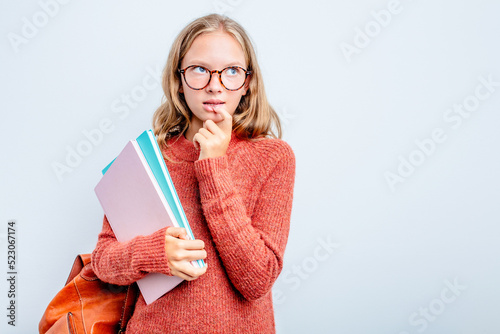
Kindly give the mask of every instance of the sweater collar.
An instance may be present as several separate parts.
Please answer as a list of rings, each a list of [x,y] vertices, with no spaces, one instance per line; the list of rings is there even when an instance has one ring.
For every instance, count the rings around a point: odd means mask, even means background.
[[[198,160],[200,154],[200,150],[195,148],[194,143],[185,138],[184,134],[180,134],[168,140],[167,143],[168,146],[167,151],[176,157],[186,161],[194,161]],[[229,145],[226,154],[228,154],[234,150],[234,149],[241,140],[237,138],[234,132],[231,132],[231,137]]]

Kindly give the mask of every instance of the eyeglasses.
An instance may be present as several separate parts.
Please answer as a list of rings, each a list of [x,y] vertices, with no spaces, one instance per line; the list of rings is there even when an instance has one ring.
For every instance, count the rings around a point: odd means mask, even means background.
[[[223,87],[228,90],[233,91],[239,90],[244,86],[247,76],[253,72],[238,66],[233,66],[227,67],[222,70],[211,70],[199,65],[192,65],[178,70],[183,76],[186,83],[192,90],[200,90],[206,88],[210,83],[213,73],[218,73],[220,82]]]

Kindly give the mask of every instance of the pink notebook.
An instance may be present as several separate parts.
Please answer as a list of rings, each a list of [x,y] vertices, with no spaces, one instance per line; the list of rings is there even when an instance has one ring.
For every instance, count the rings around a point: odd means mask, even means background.
[[[130,141],[111,165],[95,188],[96,194],[118,241],[125,242],[139,235],[149,235],[166,226],[178,226],[173,214],[168,205],[159,186],[144,157],[141,150],[135,141]],[[147,304],[151,303],[183,281],[182,279],[176,276],[169,276],[157,273],[151,273],[137,282],[141,292]]]

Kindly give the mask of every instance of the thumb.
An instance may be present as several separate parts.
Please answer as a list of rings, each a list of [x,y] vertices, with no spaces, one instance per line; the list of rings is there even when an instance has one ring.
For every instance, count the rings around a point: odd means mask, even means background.
[[[200,149],[201,147],[200,142],[198,137],[201,136],[198,131],[198,133],[193,137],[193,144],[195,148],[196,149]]]

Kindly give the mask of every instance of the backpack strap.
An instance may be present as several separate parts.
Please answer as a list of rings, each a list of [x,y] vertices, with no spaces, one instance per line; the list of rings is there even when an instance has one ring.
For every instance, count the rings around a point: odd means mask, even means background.
[[[134,282],[127,287],[127,292],[125,301],[122,313],[120,324],[120,329],[117,333],[124,333],[126,328],[127,324],[131,317],[135,307],[135,305],[139,296],[139,292],[138,288],[137,283]]]
[[[67,280],[65,284],[66,285],[73,280],[73,278],[77,276],[80,273],[84,266],[91,262],[91,254],[79,254],[75,259],[69,275]]]

